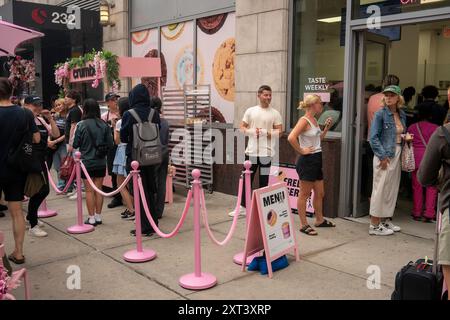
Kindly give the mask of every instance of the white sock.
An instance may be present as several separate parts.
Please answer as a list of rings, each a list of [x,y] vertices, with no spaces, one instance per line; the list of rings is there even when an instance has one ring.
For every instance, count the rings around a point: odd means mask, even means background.
[[[96,221],[94,216],[90,216],[89,219],[89,223],[94,224]]]
[[[95,214],[94,217],[96,221],[102,221],[102,219],[100,214]]]

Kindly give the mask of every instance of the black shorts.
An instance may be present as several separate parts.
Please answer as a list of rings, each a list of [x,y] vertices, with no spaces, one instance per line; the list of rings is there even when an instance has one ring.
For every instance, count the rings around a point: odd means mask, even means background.
[[[24,198],[24,192],[26,180],[26,176],[18,176],[14,177],[0,178],[0,190],[2,190],[5,196],[5,201],[10,202],[21,202]]]
[[[297,162],[296,166],[296,170],[298,174],[301,181],[313,182],[317,181],[321,181],[325,178],[323,176],[322,163],[323,165],[322,156],[322,152],[314,154],[304,156],[300,156]]]
[[[106,166],[105,168],[99,169],[87,169],[89,175],[92,179],[95,178],[102,178],[106,177]],[[82,179],[86,180],[87,179],[85,175],[83,169],[81,175]]]

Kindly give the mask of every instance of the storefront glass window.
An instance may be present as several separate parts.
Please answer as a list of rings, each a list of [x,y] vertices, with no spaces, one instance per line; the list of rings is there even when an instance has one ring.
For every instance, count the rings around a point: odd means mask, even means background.
[[[358,19],[372,17],[375,15],[387,16],[388,15],[419,11],[446,7],[450,6],[450,0],[379,0],[353,0],[353,19]]]
[[[334,121],[332,131],[341,133],[343,103],[345,43],[345,23],[343,18],[346,11],[346,0],[331,1],[325,0],[295,0],[294,31],[292,89],[291,117],[290,121],[292,129],[305,112],[297,110],[299,102],[303,100],[306,95],[313,93],[321,95],[324,106],[324,112],[317,116],[320,125],[324,124],[327,118],[332,117]]]

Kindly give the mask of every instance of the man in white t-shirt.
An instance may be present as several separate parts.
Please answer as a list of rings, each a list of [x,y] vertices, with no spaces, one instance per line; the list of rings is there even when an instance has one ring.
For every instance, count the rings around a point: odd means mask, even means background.
[[[245,153],[245,159],[252,161],[252,174],[251,181],[253,181],[259,167],[259,189],[268,186],[269,176],[272,159],[275,155],[275,148],[276,142],[283,130],[283,123],[282,118],[279,112],[270,106],[272,99],[272,89],[265,85],[260,87],[258,91],[259,105],[248,109],[244,115],[240,130],[249,138],[248,144]],[[244,187],[241,204],[240,214],[245,216],[246,210],[245,188]],[[234,212],[230,212],[229,216],[234,216]]]

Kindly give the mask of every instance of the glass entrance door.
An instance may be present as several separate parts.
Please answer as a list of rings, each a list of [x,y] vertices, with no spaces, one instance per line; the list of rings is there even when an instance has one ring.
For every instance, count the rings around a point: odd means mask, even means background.
[[[355,128],[355,152],[353,178],[353,217],[359,217],[368,215],[372,185],[372,170],[373,155],[368,140],[369,123],[368,116],[374,103],[382,101],[380,95],[382,88],[382,83],[384,78],[387,73],[390,42],[388,38],[363,31],[359,33],[358,67],[357,82],[356,114],[354,126]]]

